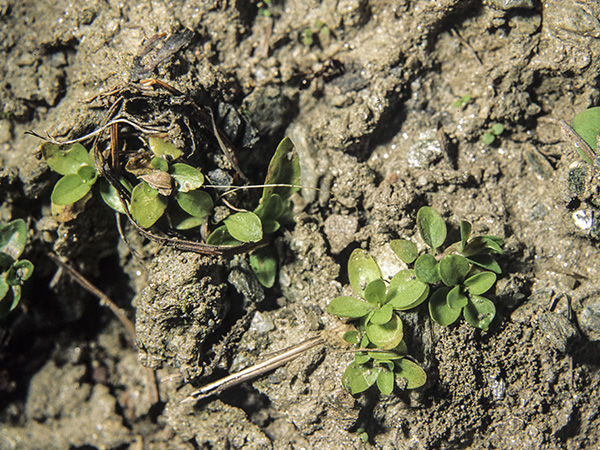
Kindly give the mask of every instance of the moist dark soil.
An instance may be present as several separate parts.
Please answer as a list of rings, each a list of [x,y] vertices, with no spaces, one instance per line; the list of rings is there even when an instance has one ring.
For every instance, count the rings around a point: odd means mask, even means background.
[[[0,322],[0,447],[4,449],[310,449],[369,448],[394,449],[590,449],[600,447],[600,297],[596,208],[570,193],[566,181],[571,166],[581,160],[556,123],[600,103],[600,5],[594,0],[412,0],[272,0],[272,5],[251,1],[0,1],[0,220],[26,219],[31,233],[25,255],[36,267],[18,308]],[[49,196],[57,179],[38,153],[43,141],[26,131],[64,141],[86,135],[102,126],[116,91],[143,87],[143,78],[163,82],[146,87],[147,103],[178,111],[168,135],[178,146],[192,146],[184,137],[191,100],[212,115],[239,152],[241,166],[253,183],[260,183],[277,144],[286,135],[292,139],[300,156],[303,190],[295,200],[295,224],[279,231],[273,244],[281,261],[274,288],[262,289],[249,268],[246,254],[233,257],[198,255],[148,241],[123,219],[121,237],[112,211],[93,197],[74,221],[62,222],[52,215]],[[461,321],[445,328],[430,321],[425,307],[403,315],[410,350],[429,375],[425,387],[384,396],[372,391],[353,397],[343,389],[339,378],[353,357],[339,342],[341,320],[325,312],[330,300],[348,290],[347,259],[355,247],[370,251],[388,278],[402,265],[387,245],[394,238],[415,238],[416,211],[427,204],[443,214],[455,239],[461,219],[471,221],[475,234],[493,234],[506,240],[495,298],[497,315],[486,333]],[[198,386],[253,364],[268,355],[321,333],[327,341],[280,368],[198,403],[180,403]],[[135,342],[119,320],[47,256],[53,251],[109,296],[137,326]],[[498,122],[505,130],[488,146],[481,138]],[[306,28],[313,30],[313,43],[304,42]]]

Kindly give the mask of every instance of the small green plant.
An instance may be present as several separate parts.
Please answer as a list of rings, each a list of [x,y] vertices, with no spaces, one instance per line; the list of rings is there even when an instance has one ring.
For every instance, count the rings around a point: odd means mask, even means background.
[[[272,1],[270,0],[263,0],[258,3],[258,13],[263,16],[266,17],[271,17],[272,14],[270,9],[272,5]]]
[[[598,154],[598,147],[600,139],[600,107],[595,107],[584,110],[572,119],[571,127],[584,142],[575,140],[574,143],[578,152],[585,161],[590,164],[594,164]]]
[[[487,132],[482,136],[482,140],[485,145],[491,145],[496,139],[499,136],[504,132],[504,127],[502,124],[498,123],[494,123],[491,128],[491,130]]]
[[[455,102],[451,105],[455,108],[461,108],[465,106],[472,100],[472,96],[469,94],[467,94],[463,96],[454,101]]]
[[[460,224],[461,241],[448,246],[442,253],[438,251],[446,240],[447,230],[444,220],[432,207],[422,207],[417,214],[417,224],[420,235],[430,251],[420,255],[414,242],[401,239],[390,241],[393,252],[409,267],[395,274],[387,284],[376,262],[365,250],[355,249],[348,260],[348,274],[350,283],[359,298],[352,296],[341,296],[334,299],[328,307],[328,312],[343,317],[358,320],[357,329],[345,333],[344,340],[358,346],[355,359],[348,367],[342,377],[342,385],[353,394],[361,392],[376,384],[382,394],[391,394],[396,383],[407,389],[419,388],[426,382],[426,375],[422,368],[409,357],[405,342],[401,317],[402,311],[410,310],[427,301],[431,319],[442,325],[451,325],[462,315],[469,324],[486,331],[495,315],[494,303],[482,295],[492,288],[501,269],[492,255],[502,253],[503,239],[493,236],[481,236],[471,237],[471,223],[464,221]]]
[[[0,278],[0,318],[7,316],[11,311],[15,309],[19,302],[21,297],[21,287],[24,282],[31,277],[35,266],[29,261],[24,259],[18,260],[25,248],[27,237],[27,228],[25,223],[22,219],[18,219],[0,227],[0,267],[2,271]]]
[[[303,30],[302,35],[302,40],[303,44],[309,47],[315,43],[315,38],[317,37],[320,39],[330,37],[331,31],[327,25],[322,21],[320,19],[316,19],[312,27],[307,28]]]

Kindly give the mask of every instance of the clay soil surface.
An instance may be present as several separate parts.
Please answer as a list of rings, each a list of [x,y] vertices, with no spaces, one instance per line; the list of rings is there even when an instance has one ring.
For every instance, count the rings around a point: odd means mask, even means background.
[[[600,6],[596,0],[396,0],[272,0],[272,5],[250,0],[226,1],[0,0],[0,220],[26,219],[30,232],[26,255],[36,266],[19,307],[0,323],[0,449],[529,449],[594,449],[600,447],[600,258],[597,241],[589,236],[598,210],[568,192],[566,176],[578,156],[554,120],[570,120],[580,111],[600,104]],[[274,288],[263,289],[252,275],[245,255],[221,257],[185,252],[145,240],[121,217],[123,239],[119,236],[113,212],[94,196],[75,220],[62,223],[51,214],[50,194],[57,179],[37,152],[42,142],[26,130],[64,140],[81,137],[101,127],[118,87],[138,86],[147,77],[177,88],[178,94],[155,85],[144,90],[145,105],[160,105],[170,113],[150,119],[168,126],[169,137],[181,146],[191,144],[180,136],[195,132],[193,121],[186,118],[190,98],[215,119],[238,150],[240,166],[258,184],[279,140],[289,135],[299,152],[304,190],[295,199],[295,225],[281,228],[273,244],[281,261]],[[462,320],[447,328],[431,322],[425,305],[403,316],[410,353],[427,369],[428,381],[424,388],[383,397],[372,391],[354,397],[343,390],[339,378],[353,357],[339,342],[340,319],[325,312],[331,299],[348,291],[347,260],[353,248],[366,248],[388,272],[401,267],[387,245],[392,238],[415,238],[416,212],[424,205],[435,207],[449,224],[450,239],[457,240],[460,220],[471,221],[474,233],[498,235],[506,240],[495,296],[497,314],[488,332],[472,328]],[[262,357],[323,332],[326,341],[285,366],[214,397],[195,403],[181,403],[197,386],[255,363]],[[53,251],[106,293],[136,325],[135,342],[119,320],[47,257]],[[490,146],[481,139],[497,123],[505,128]],[[170,36],[181,38],[181,46],[164,47]],[[314,32],[312,44],[303,42],[306,28]]]

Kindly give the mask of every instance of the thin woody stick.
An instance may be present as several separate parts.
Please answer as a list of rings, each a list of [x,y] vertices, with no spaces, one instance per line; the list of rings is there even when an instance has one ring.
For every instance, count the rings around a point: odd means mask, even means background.
[[[258,364],[249,367],[239,372],[229,375],[214,382],[208,384],[195,391],[183,400],[180,403],[190,403],[219,393],[227,389],[275,369],[297,358],[304,352],[324,342],[324,340],[321,336],[317,336],[302,342],[294,346],[288,348],[278,355]]]

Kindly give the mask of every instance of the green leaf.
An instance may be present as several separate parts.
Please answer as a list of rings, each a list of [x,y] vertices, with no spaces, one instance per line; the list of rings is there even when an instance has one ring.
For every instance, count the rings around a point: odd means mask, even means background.
[[[495,273],[486,271],[474,275],[465,280],[464,285],[468,290],[471,295],[480,295],[488,291],[495,283],[497,278]]]
[[[350,330],[345,332],[343,336],[343,340],[351,344],[358,344],[359,340],[358,339],[358,331],[356,330]]]
[[[83,165],[78,168],[77,173],[82,179],[89,183],[90,182],[94,183],[97,175],[95,168],[91,166],[87,165]]]
[[[224,221],[226,227],[231,236],[241,242],[259,242],[263,237],[262,224],[260,218],[252,212],[240,212],[228,216]]]
[[[280,227],[280,223],[279,222],[275,220],[271,220],[267,219],[268,220],[262,220],[263,231],[263,235],[267,235],[275,233]]]
[[[403,335],[403,327],[400,318],[395,314],[393,314],[391,320],[386,323],[381,325],[372,323],[368,323],[366,326],[366,333],[371,343],[377,347],[386,350],[394,348],[402,341]]]
[[[410,269],[399,271],[394,277],[393,277],[388,288],[387,303],[395,309],[404,310],[413,308],[425,301],[429,292],[429,285],[416,278],[415,271]]]
[[[96,179],[87,180],[76,174],[70,174],[62,177],[55,185],[51,195],[51,202],[57,205],[71,205],[84,197],[90,190]]]
[[[371,368],[352,362],[346,369],[342,376],[342,384],[345,390],[354,395],[362,392],[366,390],[376,383],[381,368]]]
[[[94,162],[90,157],[88,151],[79,143],[73,144],[68,150],[62,150],[60,145],[46,143],[41,146],[41,151],[49,167],[54,171],[62,175],[71,175],[76,174],[80,166],[85,165],[94,166]]]
[[[9,291],[10,290],[10,286],[6,281],[6,274],[4,273],[0,273],[0,302],[2,301]],[[1,315],[0,318],[2,317]]]
[[[107,205],[117,212],[122,214],[126,213],[125,209],[117,191],[112,185],[104,179],[100,179],[98,182],[99,191],[102,198]],[[130,193],[133,187],[129,181],[124,178],[121,178],[121,183]]]
[[[211,245],[222,246],[232,246],[239,245],[241,242],[233,238],[229,233],[226,226],[224,225],[217,228],[208,236],[207,240],[207,244]]]
[[[27,227],[25,221],[22,219],[16,219],[1,227],[0,228],[0,251],[11,257],[16,261],[24,251],[27,239]]]
[[[151,159],[150,164],[153,169],[158,170],[164,172],[168,172],[169,170],[169,165],[167,161],[167,160],[162,157],[155,156],[155,157]]]
[[[598,154],[597,137],[600,133],[600,107],[595,107],[584,110],[573,118],[571,125],[575,131],[591,148],[596,155]],[[578,151],[584,159],[590,164],[594,163],[577,147]]]
[[[375,309],[375,306],[365,301],[354,297],[341,296],[333,299],[327,310],[330,313],[342,317],[355,318],[359,318],[364,316]]]
[[[22,260],[14,263],[9,269],[6,274],[6,283],[12,286],[21,285],[25,281],[30,278],[32,274],[34,269],[34,265],[30,261],[26,260]]]
[[[213,201],[210,195],[204,191],[197,190],[186,192],[178,192],[176,196],[176,201],[183,210],[192,216],[202,218],[212,213],[213,207]]]
[[[448,306],[447,300],[447,296],[451,289],[447,287],[440,287],[431,296],[429,302],[429,311],[432,319],[441,325],[447,326],[455,322],[460,317],[460,310],[456,310]]]
[[[466,221],[461,221],[460,225],[461,243],[461,253],[463,252],[466,246],[472,230],[472,226],[470,222]]]
[[[497,136],[498,136],[503,133],[505,128],[504,127],[502,124],[498,123],[494,123],[491,128],[491,133]]]
[[[250,265],[258,280],[264,287],[271,288],[274,284],[277,271],[277,254],[274,247],[263,247],[253,252],[249,257]]]
[[[294,145],[288,137],[285,137],[278,146],[268,168],[265,181],[265,185],[274,184],[286,184],[298,186],[300,182],[300,167],[298,155]],[[299,190],[299,187],[267,186],[263,190],[263,199],[275,193],[279,195],[283,201],[287,201],[293,194]]]
[[[2,252],[0,252],[0,272],[4,272],[10,268],[13,264],[15,261],[15,259],[6,253]]]
[[[477,236],[469,241],[461,253],[463,256],[468,257],[477,255],[494,253],[499,254],[503,253],[501,246],[504,245],[504,239],[494,236]]]
[[[495,135],[489,132],[487,132],[482,136],[482,140],[485,145],[490,145],[495,141],[496,137]]]
[[[490,255],[477,255],[472,257],[467,258],[468,261],[478,266],[496,273],[497,274],[501,274],[501,269],[499,265],[494,258]]]
[[[386,286],[384,281],[380,277],[370,282],[365,289],[364,298],[370,303],[378,305],[383,305],[386,299]]]
[[[430,207],[422,207],[417,214],[417,224],[420,235],[426,244],[433,249],[435,249],[443,244],[446,238],[447,231],[445,222],[439,213]]]
[[[130,212],[135,221],[143,228],[148,228],[154,224],[163,214],[167,206],[167,198],[161,195],[155,190],[150,187],[147,182],[143,181],[133,188],[131,197]]]
[[[378,375],[376,383],[378,388],[381,393],[385,395],[389,395],[393,392],[394,386],[394,372],[386,370],[381,370]]]
[[[183,151],[177,148],[172,142],[168,142],[162,139],[154,137],[149,137],[149,145],[150,149],[156,157],[168,156],[172,159],[176,159],[180,157],[183,153]]]
[[[468,303],[468,298],[462,291],[462,287],[457,285],[448,292],[446,299],[449,307],[460,312],[464,306]]]
[[[392,319],[393,310],[392,305],[387,304],[376,310],[370,319],[370,323],[381,325],[388,323]]]
[[[198,227],[202,226],[204,222],[204,218],[191,216],[183,211],[178,211],[176,210],[171,213],[170,218],[173,225],[175,229],[180,230],[187,230]]]
[[[406,240],[402,239],[398,239],[390,241],[390,246],[393,251],[403,262],[407,264],[411,264],[417,258],[418,254],[417,246],[411,241]]]
[[[403,358],[395,363],[396,367],[395,371],[396,375],[396,379],[406,379],[407,381],[406,389],[415,389],[421,387],[426,383],[427,379],[425,371],[416,363],[407,358]]]
[[[0,297],[0,318],[6,317],[9,313],[15,309],[19,302],[21,297],[21,286],[17,285],[8,290],[4,297]],[[2,286],[3,281],[0,281],[0,291],[5,289]]]
[[[367,355],[371,358],[378,361],[391,361],[403,358],[406,352],[398,351],[397,348],[390,351],[382,350],[372,350],[367,352]]]
[[[416,277],[421,281],[425,283],[434,284],[440,281],[439,272],[437,267],[438,263],[435,257],[429,254],[423,254],[417,258],[414,265],[414,269]]]
[[[495,316],[496,310],[494,303],[487,298],[475,295],[471,295],[470,300],[463,310],[463,314],[467,322],[474,327],[487,331],[491,322]]]
[[[360,365],[361,365],[365,364],[371,360],[371,358],[367,355],[363,353],[357,353],[355,356],[355,362]]]
[[[447,255],[439,262],[439,274],[441,279],[446,286],[452,287],[463,282],[471,267],[471,266],[467,259],[458,255]]]
[[[200,188],[204,183],[204,176],[198,169],[183,163],[178,163],[171,165],[170,174],[177,184],[179,192],[188,192]]]
[[[361,249],[355,249],[350,256],[348,263],[348,270],[349,280],[353,288],[360,296],[364,297],[365,287],[372,281],[382,277],[381,272],[375,260],[365,251]]]
[[[269,219],[273,220],[277,220],[285,210],[285,204],[281,197],[277,194],[273,194],[261,199],[260,205],[256,208],[255,213],[263,220]]]

